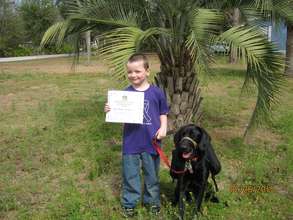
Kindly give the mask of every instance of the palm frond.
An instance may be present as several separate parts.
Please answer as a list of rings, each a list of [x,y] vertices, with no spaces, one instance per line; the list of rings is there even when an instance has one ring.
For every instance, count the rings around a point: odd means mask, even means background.
[[[274,2],[274,6],[275,10],[273,11],[276,18],[276,16],[282,18],[286,20],[290,23],[293,23],[293,2],[292,0],[282,1],[276,1],[276,0],[272,2]]]
[[[117,27],[134,26],[135,28],[138,24],[138,18],[139,16],[135,10],[127,5],[127,8],[122,1],[112,1],[114,0],[108,1],[99,0],[77,1],[79,0],[69,1],[67,0],[67,16],[74,20],[84,20],[88,22],[92,22],[98,24],[111,25]]]
[[[206,9],[196,9],[191,12],[189,16],[190,26],[190,32],[185,43],[190,55],[194,62],[194,67],[195,65],[197,73],[204,73],[208,72],[208,63],[211,57],[209,52],[208,47],[212,41],[214,35],[220,31],[220,25],[223,21],[223,14],[216,10]]]
[[[202,74],[207,73],[208,71],[208,64],[210,57],[209,52],[207,47],[199,41],[198,40],[195,33],[193,32],[191,32],[188,37],[186,41],[186,46],[188,50],[189,54],[193,61],[193,65],[197,73]]]
[[[277,101],[278,94],[283,83],[282,73],[284,68],[284,61],[282,55],[277,51],[276,46],[269,42],[266,38],[260,31],[252,27],[234,27],[225,32],[221,35],[219,40],[228,42],[231,45],[239,50],[241,55],[246,58],[247,64],[246,78],[244,85],[250,80],[256,85],[258,93],[256,104],[247,129],[248,130],[255,125],[260,125],[271,120],[270,115],[272,105]]]
[[[102,49],[101,47],[100,53],[104,58],[110,65],[113,71],[112,77],[121,82],[121,86],[125,86],[129,82],[127,82],[125,66],[128,59],[132,54],[140,50],[140,47],[144,41],[153,36],[159,34],[168,34],[168,30],[161,28],[151,28],[144,31],[138,28],[132,27],[127,27],[123,28],[119,28],[109,32],[105,33],[102,37],[106,43]]]
[[[64,1],[67,8],[67,19],[63,21],[58,22],[50,27],[45,33],[41,43],[41,47],[43,47],[47,44],[55,44],[60,47],[65,38],[71,35],[79,35],[83,32],[90,30],[96,29],[100,25],[105,25],[112,28],[116,27],[120,27],[137,26],[137,15],[133,8],[129,7],[124,7],[127,1],[118,1],[111,0],[107,1],[99,0],[86,0],[82,1],[78,0],[68,1],[70,0]]]
[[[206,36],[210,34],[214,34],[218,33],[222,26],[224,20],[224,16],[223,15],[220,11],[211,9],[195,9],[190,12],[189,17],[189,18],[191,29],[197,36],[197,40],[202,40],[206,38]]]
[[[278,20],[283,19],[289,22],[289,23],[293,23],[293,1],[291,0],[279,1],[281,0],[256,0],[254,6],[258,9],[268,17],[270,18],[278,21]]]
[[[41,48],[48,44],[55,43],[56,43],[57,47],[61,45],[69,26],[69,21],[67,20],[64,21],[61,21],[56,23],[53,25],[47,30],[43,36],[40,46]]]

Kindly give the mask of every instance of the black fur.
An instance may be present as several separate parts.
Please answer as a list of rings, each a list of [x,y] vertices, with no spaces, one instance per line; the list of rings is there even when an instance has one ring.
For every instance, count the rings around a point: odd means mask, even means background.
[[[176,205],[179,203],[179,213],[182,220],[184,217],[184,207],[183,198],[185,197],[188,202],[192,200],[190,193],[193,193],[195,200],[195,214],[197,215],[200,210],[205,191],[207,187],[207,181],[210,173],[213,177],[221,171],[221,165],[213,149],[210,136],[208,134],[204,129],[193,124],[189,124],[180,128],[174,136],[175,149],[172,153],[172,158],[170,174],[172,178],[177,179],[177,182],[173,204]],[[189,160],[192,166],[192,170],[188,171],[188,170],[184,173],[179,173],[176,171],[181,171],[185,169]],[[196,146],[187,138],[190,138],[196,142],[198,146]],[[190,155],[190,159],[187,159],[185,155]],[[185,158],[182,158],[184,154]]]

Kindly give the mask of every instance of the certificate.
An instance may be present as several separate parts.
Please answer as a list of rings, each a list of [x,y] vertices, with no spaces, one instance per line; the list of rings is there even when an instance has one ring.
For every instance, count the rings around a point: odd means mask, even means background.
[[[142,92],[124,91],[110,90],[109,92],[108,90],[108,103],[110,107],[110,111],[106,113],[106,122],[129,123],[143,124],[144,99],[144,93]]]

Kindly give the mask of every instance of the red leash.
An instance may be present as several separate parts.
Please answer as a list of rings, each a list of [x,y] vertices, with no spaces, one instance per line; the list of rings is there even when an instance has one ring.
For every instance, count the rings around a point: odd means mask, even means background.
[[[153,146],[159,155],[160,157],[164,162],[170,169],[173,172],[177,174],[183,174],[185,173],[187,169],[185,168],[184,170],[180,171],[175,170],[171,168],[171,165],[169,160],[162,150],[160,146],[158,144],[155,138],[154,138],[152,142]]]

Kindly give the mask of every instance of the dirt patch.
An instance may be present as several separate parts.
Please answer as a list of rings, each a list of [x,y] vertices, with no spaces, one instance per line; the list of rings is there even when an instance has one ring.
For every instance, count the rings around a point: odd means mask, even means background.
[[[259,128],[248,138],[247,137],[246,143],[249,144],[260,144],[264,143],[266,147],[268,147],[271,149],[276,150],[278,145],[282,142],[282,138],[281,136],[277,134],[272,132],[271,130]]]
[[[215,96],[225,97],[228,96],[227,90],[225,90],[223,85],[219,83],[210,83],[209,85],[205,86],[204,86],[201,88],[203,92],[203,94],[207,94]]]
[[[8,111],[11,107],[14,99],[16,95],[12,93],[10,93],[6,95],[0,95],[0,101],[1,111]]]
[[[60,73],[60,74],[76,72],[74,73],[96,73],[98,72],[105,73],[109,72],[109,68],[107,64],[102,60],[97,57],[93,57],[89,65],[83,58],[78,65],[73,66],[73,58],[55,58],[39,60],[29,61],[14,62],[4,63],[0,63],[0,71],[11,73],[28,72],[55,73]],[[160,64],[158,60],[156,55],[150,54],[146,56],[150,59],[149,60],[152,73],[158,72],[160,68]]]
[[[227,63],[223,64],[215,63],[216,64],[212,64],[211,67],[214,68],[226,68],[238,70],[244,70],[246,69],[246,65],[240,63],[236,64],[225,64]]]
[[[28,110],[28,109],[40,107],[39,106],[40,101],[48,100],[52,98],[57,96],[59,92],[59,90],[57,86],[53,84],[48,84],[46,85],[33,86],[26,88],[25,87],[22,91],[15,94],[14,93],[10,93],[6,95],[0,95],[0,101],[1,111],[5,112],[10,111],[19,111],[23,112]]]
[[[25,72],[31,72],[54,73],[68,73],[77,72],[75,73],[82,72],[92,73],[101,72],[107,72],[108,68],[105,63],[101,61],[94,57],[89,65],[84,61],[80,61],[80,63],[73,68],[73,62],[72,58],[55,58],[53,59],[38,60],[30,61],[15,62],[5,63],[0,63],[0,69],[4,72],[12,73]]]
[[[245,143],[248,144],[257,145],[261,145],[265,144],[268,148],[275,150],[277,147],[282,141],[282,137],[275,133],[274,134],[271,130],[259,128],[258,129],[249,134],[245,139]],[[234,127],[232,128],[215,128],[211,131],[211,135],[213,139],[220,141],[231,140],[238,137],[243,138],[245,130],[245,127]]]
[[[115,197],[119,197],[121,192],[122,186],[122,181],[121,176],[117,175],[115,177],[114,175],[111,179],[111,181],[112,195]]]
[[[244,129],[240,128],[232,127],[234,128],[215,128],[212,130],[211,131],[211,137],[216,140],[220,141],[229,140],[239,137],[242,137],[244,133]]]

